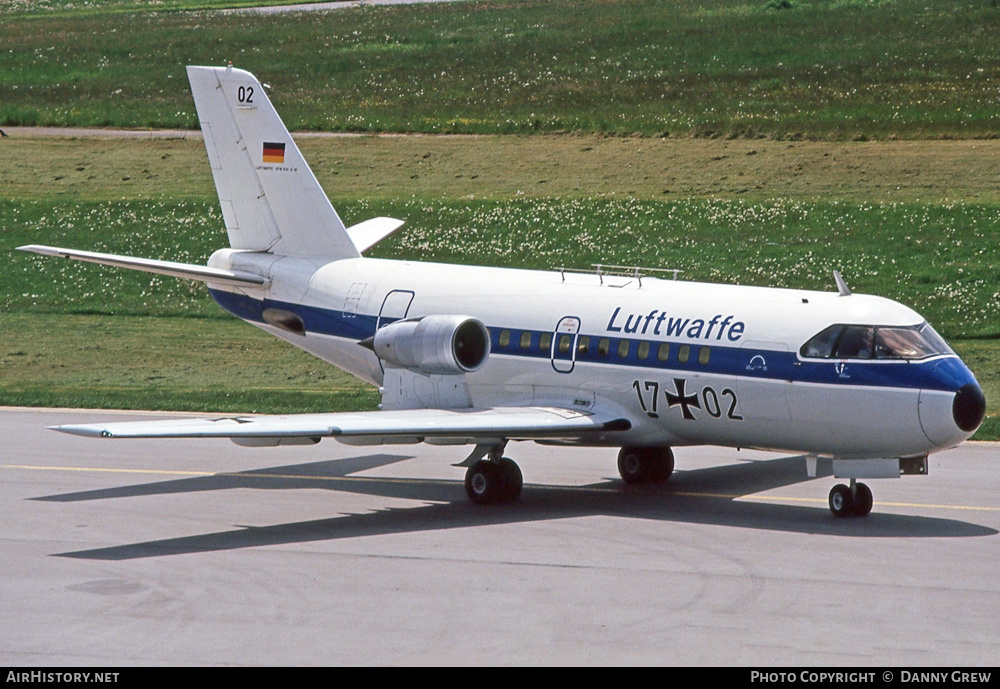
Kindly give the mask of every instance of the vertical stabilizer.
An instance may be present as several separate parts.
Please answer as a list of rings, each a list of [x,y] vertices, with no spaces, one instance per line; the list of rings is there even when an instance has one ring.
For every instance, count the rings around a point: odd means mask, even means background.
[[[230,242],[233,248],[290,255],[347,258],[361,255],[258,81],[252,74],[239,69],[189,66],[187,70]]]

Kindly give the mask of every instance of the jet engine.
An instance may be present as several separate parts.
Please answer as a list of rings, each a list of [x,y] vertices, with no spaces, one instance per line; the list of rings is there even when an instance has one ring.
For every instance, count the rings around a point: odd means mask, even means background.
[[[427,374],[454,375],[477,371],[485,364],[490,352],[490,332],[480,320],[471,317],[456,315],[432,315],[419,318],[399,321],[379,329],[370,341],[371,347],[383,363]]]

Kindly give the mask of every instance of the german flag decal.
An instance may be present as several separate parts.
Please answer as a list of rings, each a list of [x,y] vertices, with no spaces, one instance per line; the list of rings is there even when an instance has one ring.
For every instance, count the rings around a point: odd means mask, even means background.
[[[264,142],[262,156],[264,163],[284,164],[285,148],[285,143]]]

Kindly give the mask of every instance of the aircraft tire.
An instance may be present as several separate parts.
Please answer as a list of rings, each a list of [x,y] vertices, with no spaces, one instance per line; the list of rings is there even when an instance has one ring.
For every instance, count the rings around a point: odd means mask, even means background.
[[[523,478],[522,473],[517,463],[509,458],[505,457],[500,460],[499,470],[503,477],[503,489],[501,499],[502,502],[515,502],[519,497],[523,487]]]
[[[522,474],[517,464],[508,458],[504,458],[498,462],[494,461],[481,460],[472,465],[467,471],[465,479],[465,487],[466,493],[471,502],[478,505],[488,505],[515,501],[520,495],[523,484]]]
[[[651,472],[651,465],[646,450],[642,448],[623,447],[618,456],[618,467],[619,473],[624,482],[630,484],[640,484],[647,481]]]
[[[465,481],[465,490],[470,501],[478,505],[492,504],[498,501],[500,492],[501,474],[496,463],[481,460],[470,466],[466,474]]]
[[[831,489],[829,496],[829,506],[831,511],[835,517],[846,517],[854,514],[854,498],[849,487],[843,484],[838,484]]]
[[[668,482],[673,472],[675,464],[673,452],[669,446],[659,448],[651,449],[652,464],[653,466],[650,475],[650,481],[658,483]]]
[[[645,448],[623,447],[618,456],[618,467],[620,475],[625,482],[631,484],[667,482],[674,470],[674,457],[670,446]]]
[[[873,497],[872,492],[866,484],[857,482],[855,495],[853,496],[854,500],[853,512],[855,516],[861,517],[865,517],[871,512],[873,505]]]

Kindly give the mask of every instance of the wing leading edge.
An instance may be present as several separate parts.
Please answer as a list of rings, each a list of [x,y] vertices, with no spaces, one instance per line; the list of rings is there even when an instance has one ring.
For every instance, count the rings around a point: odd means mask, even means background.
[[[280,416],[226,416],[222,417],[54,426],[54,430],[89,437],[120,438],[229,438],[242,445],[312,444],[328,436],[348,444],[371,444],[434,441],[453,443],[479,443],[491,439],[526,440],[556,438],[584,438],[602,433],[628,430],[632,424],[625,418],[553,407],[508,407],[500,408],[453,410],[431,409],[368,412],[323,413]]]
[[[270,280],[260,276],[241,272],[224,270],[200,265],[78,250],[40,245],[25,245],[16,249],[48,256],[61,257],[87,262],[182,278],[222,284],[239,287],[261,287],[269,284]]]

